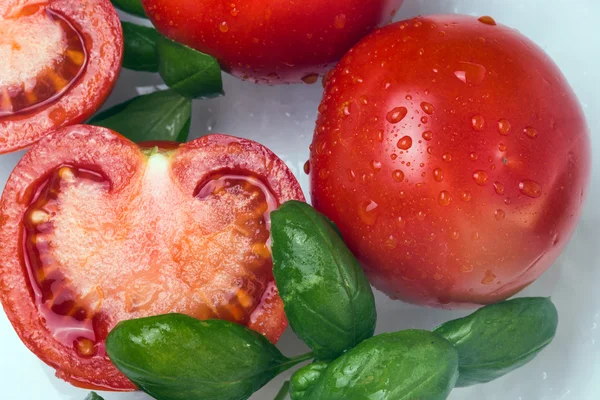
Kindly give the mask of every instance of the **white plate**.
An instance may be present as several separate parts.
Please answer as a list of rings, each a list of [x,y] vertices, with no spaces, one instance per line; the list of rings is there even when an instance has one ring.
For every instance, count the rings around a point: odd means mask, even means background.
[[[561,321],[556,339],[542,354],[524,368],[492,383],[471,388],[454,390],[450,400],[556,400],[560,399],[591,400],[600,399],[600,352],[596,344],[600,337],[598,326],[600,315],[600,213],[600,107],[600,2],[593,0],[406,0],[397,20],[420,14],[451,13],[493,16],[498,22],[516,28],[542,46],[558,64],[575,90],[585,110],[592,134],[592,144],[594,156],[592,186],[582,221],[563,255],[545,275],[521,294],[551,296],[559,309]],[[302,170],[308,151],[322,89],[320,85],[306,85],[271,87],[258,86],[225,76],[226,96],[215,100],[199,101],[194,103],[193,138],[208,132],[221,132],[254,139],[268,146],[284,159],[300,179],[304,189],[308,194],[308,181]],[[4,314],[0,311],[0,400],[82,400],[88,392],[75,388],[55,378],[52,370],[44,365],[21,343]],[[379,332],[415,327],[429,328],[465,313],[425,309],[389,300],[378,293]],[[160,82],[156,75],[124,71],[107,105],[121,102]],[[288,330],[278,345],[286,355],[302,353],[307,348]],[[0,156],[0,182],[2,186],[22,153]],[[253,396],[253,400],[272,400],[286,374]],[[129,394],[105,394],[105,400],[140,400],[149,398],[139,393]]]

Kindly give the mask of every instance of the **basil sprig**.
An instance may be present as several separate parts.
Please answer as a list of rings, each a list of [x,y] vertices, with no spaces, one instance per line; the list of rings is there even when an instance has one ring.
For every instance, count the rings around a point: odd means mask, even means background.
[[[376,322],[376,308],[372,290],[362,269],[329,220],[305,203],[290,200],[271,214],[272,225],[271,230],[274,274],[279,291],[284,303],[286,315],[293,330],[314,352],[317,358],[323,360],[333,359],[367,339],[373,336]]]
[[[159,64],[159,72],[165,83],[171,88],[176,91],[181,95],[190,98],[209,98],[219,96],[224,94],[221,73],[221,69],[216,59],[210,56],[166,38],[161,35],[157,41],[157,49]]]
[[[130,14],[140,17],[145,18],[146,16],[145,11],[140,0],[111,0],[112,4],[117,8]]]
[[[481,308],[470,316],[445,323],[434,331],[452,343],[458,351],[460,360],[459,365],[460,376],[457,387],[469,386],[480,383],[485,383],[500,377],[526,364],[538,355],[554,338],[558,324],[558,312],[549,298],[520,298]]]
[[[143,26],[128,22],[122,22],[124,42],[123,67],[133,70],[151,72],[158,72],[158,56],[156,43],[160,35],[154,28]]]
[[[458,354],[450,342],[429,331],[408,330],[399,332],[382,334],[367,340],[334,361],[324,370],[309,389],[300,393],[292,391],[292,400],[337,400],[360,399],[397,400],[401,399],[428,400],[445,400],[453,388],[458,377]]]
[[[190,99],[183,97],[171,90],[166,90],[140,96],[115,106],[94,116],[88,123],[94,125],[109,128],[125,136],[135,142],[158,141],[172,141],[185,142],[189,135],[191,120],[192,103]]]
[[[84,400],[104,400],[103,398],[96,393],[94,392],[92,392],[88,394]]]
[[[262,335],[243,326],[220,320],[202,321],[180,314],[170,314],[122,322],[111,332],[106,341],[107,352],[115,366],[146,393],[160,400],[189,400],[193,399],[230,400],[246,399],[277,375],[303,361],[306,357],[290,359],[282,355],[277,348]]]

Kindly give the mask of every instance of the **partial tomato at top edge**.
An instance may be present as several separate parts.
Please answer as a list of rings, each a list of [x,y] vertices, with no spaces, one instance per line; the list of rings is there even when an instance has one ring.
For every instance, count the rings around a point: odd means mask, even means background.
[[[109,331],[121,320],[174,312],[184,313],[202,319],[225,319],[246,325],[276,342],[287,326],[283,305],[274,282],[269,244],[271,211],[287,200],[304,200],[299,184],[287,166],[269,150],[255,142],[223,135],[210,135],[176,147],[153,143],[140,147],[112,131],[105,128],[77,125],[59,130],[32,147],[10,176],[0,203],[0,295],[5,311],[23,342],[45,362],[57,370],[57,376],[78,386],[111,390],[132,390],[135,386],[117,371],[105,354],[104,341]]]
[[[311,149],[311,195],[316,208],[334,221],[376,286],[394,298],[437,307],[465,307],[496,302],[508,298],[535,280],[554,262],[567,243],[577,223],[590,179],[590,135],[581,106],[561,71],[539,47],[518,32],[496,23],[492,18],[454,15],[434,16],[411,19],[382,28],[362,40],[341,61],[327,81]]]
[[[142,0],[146,13],[160,32],[170,38],[216,58],[224,70],[238,77],[261,83],[276,84],[281,83],[316,82],[319,75],[327,71],[356,43],[377,26],[390,21],[404,0],[316,0],[290,1],[258,0],[225,2],[220,0],[188,1],[170,0]]]
[[[3,0],[0,5],[0,60],[9,60],[0,70],[0,154],[25,148],[56,129],[85,121],[99,108],[111,91],[117,79],[121,66],[123,47],[122,30],[118,15],[109,0],[55,0],[37,1]]]

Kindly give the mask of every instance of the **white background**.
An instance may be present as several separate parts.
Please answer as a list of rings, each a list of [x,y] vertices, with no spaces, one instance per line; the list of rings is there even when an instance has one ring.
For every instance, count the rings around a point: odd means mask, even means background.
[[[522,369],[492,383],[472,388],[454,390],[450,400],[555,400],[559,399],[592,400],[600,398],[600,290],[600,161],[600,4],[595,0],[407,0],[396,19],[402,19],[420,14],[451,13],[493,16],[497,22],[516,28],[542,46],[558,64],[575,90],[585,110],[591,131],[594,158],[592,185],[582,221],[563,255],[545,275],[521,294],[551,296],[558,307],[561,320],[556,339],[539,357]],[[322,89],[319,84],[275,87],[258,86],[225,76],[226,96],[220,99],[195,102],[192,139],[208,132],[221,132],[254,139],[268,146],[286,161],[300,179],[307,194],[307,178],[301,171],[306,158]],[[0,400],[82,400],[87,393],[56,379],[51,369],[45,366],[21,343],[4,314],[0,311]],[[463,313],[426,309],[389,300],[378,293],[379,332],[417,327],[429,329],[444,321],[459,316]],[[123,71],[118,85],[107,105],[123,101],[161,82],[156,75]],[[306,351],[289,329],[278,345],[287,356]],[[0,156],[0,187],[4,183],[22,153]],[[285,376],[283,375],[251,398],[272,400]],[[105,394],[105,400],[136,400],[149,399],[144,394]]]

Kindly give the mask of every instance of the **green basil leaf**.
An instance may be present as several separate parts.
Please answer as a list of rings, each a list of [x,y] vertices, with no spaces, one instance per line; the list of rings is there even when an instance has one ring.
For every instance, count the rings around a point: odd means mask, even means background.
[[[283,300],[286,314],[293,330],[314,352],[317,359],[322,360],[333,359],[373,335],[376,322],[376,312],[373,292],[363,271],[354,256],[346,246],[327,218],[305,203],[290,200],[271,214],[272,227],[271,227],[274,274],[280,295]]]
[[[94,116],[88,123],[92,125],[101,126],[111,129],[127,137],[134,142],[157,141],[174,141],[185,142],[189,133],[191,119],[192,101],[171,90],[166,90],[136,97],[124,103],[115,106]]]
[[[316,362],[300,369],[293,374],[290,383],[290,396],[292,400],[301,400],[308,399],[308,392],[319,379],[328,366],[328,363],[324,362]]]
[[[96,393],[95,392],[91,392],[84,400],[103,400],[103,398]]]
[[[111,0],[112,4],[117,8],[130,14],[145,18],[146,16],[145,11],[140,0]]]
[[[158,54],[156,48],[156,42],[159,36],[158,32],[152,28],[127,22],[122,22],[124,41],[123,67],[131,70],[153,72],[158,72]]]
[[[309,400],[337,400],[360,399],[395,400],[445,400],[454,387],[458,374],[458,354],[450,342],[429,331],[410,330],[399,332],[382,334],[366,340],[331,363],[321,374],[317,381],[302,399]]]
[[[157,49],[159,57],[159,73],[168,86],[183,96],[190,98],[209,98],[219,96],[224,94],[220,67],[216,59],[210,56],[161,36],[157,41]]]
[[[285,358],[264,336],[241,325],[221,320],[201,321],[179,313],[120,322],[111,332],[106,341],[107,352],[114,365],[142,390],[160,400],[188,400],[192,399],[235,400],[246,399],[277,375],[300,361]]]
[[[457,386],[461,387],[488,382],[500,377],[532,360],[536,355],[552,341],[557,329],[558,321],[557,310],[549,298],[520,298],[484,307],[467,317],[447,322],[436,329],[435,332],[453,343],[458,351],[460,359],[459,366],[460,375]]]

